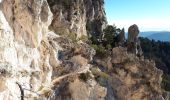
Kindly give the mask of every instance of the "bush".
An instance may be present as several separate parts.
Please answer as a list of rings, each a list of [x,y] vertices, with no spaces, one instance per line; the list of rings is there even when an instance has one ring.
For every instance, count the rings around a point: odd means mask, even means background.
[[[91,71],[95,76],[97,76],[101,77],[105,79],[108,79],[110,77],[107,73],[103,72],[100,71],[95,68],[92,68]]]
[[[65,8],[68,9],[69,9],[70,5],[70,0],[62,0],[62,2]]]
[[[58,28],[54,29],[54,30],[56,34],[64,36],[64,35],[69,34],[69,30],[65,28]]]
[[[92,23],[89,21],[87,21],[86,25],[86,29],[87,31],[91,31],[92,29]]]
[[[67,37],[73,41],[73,42],[77,42],[77,34],[72,32],[73,33],[69,33]]]
[[[166,91],[170,91],[170,75],[163,75],[162,85],[162,89],[163,87]]]
[[[92,45],[92,46],[96,52],[96,56],[101,57],[105,57],[107,54],[105,47],[104,47],[101,45]]]
[[[84,35],[83,35],[78,39],[84,42],[87,42],[88,41],[88,37]]]
[[[92,43],[93,44],[97,44],[98,46],[99,42],[98,39],[99,41],[99,36],[95,35],[93,35],[90,39]]]
[[[88,73],[81,73],[79,77],[79,79],[83,80],[85,83],[90,77],[90,72],[86,72]]]
[[[112,46],[109,44],[107,44],[106,47],[108,50],[112,49]]]
[[[117,35],[116,27],[111,25],[109,25],[103,30],[104,32],[104,41],[108,44],[113,45],[115,41],[115,39]]]

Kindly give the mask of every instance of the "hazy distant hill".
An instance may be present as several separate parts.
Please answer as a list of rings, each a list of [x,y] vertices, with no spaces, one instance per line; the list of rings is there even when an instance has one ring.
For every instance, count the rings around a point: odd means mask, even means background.
[[[170,41],[170,32],[158,32],[160,33],[155,33],[149,36],[146,36],[150,39],[151,39],[163,41]]]
[[[163,41],[170,41],[170,32],[166,31],[162,31],[158,32],[154,31],[149,31],[147,32],[140,32],[139,37],[146,37],[150,39],[158,40]]]
[[[141,32],[139,33],[139,37],[147,37],[158,32],[153,31],[147,31],[145,32]],[[128,32],[126,32],[125,34],[126,40],[128,36]]]
[[[147,37],[158,32],[153,31],[147,31],[145,32],[141,32],[139,33],[139,37]]]

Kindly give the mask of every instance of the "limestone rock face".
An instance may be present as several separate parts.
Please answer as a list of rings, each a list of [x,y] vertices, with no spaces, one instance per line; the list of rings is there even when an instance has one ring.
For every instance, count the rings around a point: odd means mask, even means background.
[[[105,28],[107,23],[106,21],[104,7],[103,8],[104,0],[47,0],[49,3],[51,10],[54,15],[53,20],[51,25],[52,29],[56,32],[60,34],[72,33],[76,33],[77,35],[77,37],[81,37],[83,35],[87,36],[87,34],[101,34],[103,29]]]
[[[30,91],[38,91],[41,87],[50,85],[52,72],[52,67],[50,64],[49,59],[51,56],[49,52],[52,52],[52,48],[48,42],[46,36],[48,32],[48,26],[50,25],[52,18],[52,14],[49,8],[48,4],[46,0],[2,0],[0,3],[1,6],[0,11],[0,63],[1,81],[2,79],[0,90],[0,100],[20,100],[22,96],[19,85],[24,91],[24,98],[29,97],[27,98],[32,99],[39,96],[35,93]]]
[[[114,70],[110,79],[109,80],[110,83],[114,92],[115,96],[118,100],[154,100],[164,100],[163,93],[161,86],[162,77],[161,77],[163,73],[162,71],[156,68],[154,62],[153,62],[146,60],[142,60],[137,57],[133,54],[127,53],[126,49],[121,47],[122,48],[120,48],[116,47],[118,48],[113,48],[113,55],[122,54],[118,57],[114,56],[112,58],[113,61],[111,62],[115,65],[113,70]]]
[[[103,100],[106,94],[106,89],[103,87],[102,87],[95,82],[96,81],[90,82],[94,84],[86,84],[78,80],[76,80],[72,83],[70,83],[69,87],[71,93],[72,91],[72,96],[73,100],[81,100],[79,99],[86,100]],[[78,87],[80,88],[77,88]]]
[[[95,51],[92,47],[82,41],[74,42],[68,37],[57,35],[48,29],[50,27],[57,32],[63,31],[68,33],[75,32],[78,37],[89,34],[101,34],[102,31],[106,24],[105,14],[103,7],[104,0],[47,0],[22,0],[0,0],[0,100],[54,100],[132,100],[163,100],[163,93],[160,86],[162,72],[154,67],[154,63],[147,60],[139,59],[135,54],[127,52],[127,48],[113,48],[112,53],[110,50],[110,55],[106,58],[99,59],[94,57]],[[128,41],[134,43],[137,47],[136,43],[140,45],[139,41],[136,41],[139,31],[136,25],[133,25],[129,30],[129,36]],[[123,32],[122,30],[120,41],[124,40]]]

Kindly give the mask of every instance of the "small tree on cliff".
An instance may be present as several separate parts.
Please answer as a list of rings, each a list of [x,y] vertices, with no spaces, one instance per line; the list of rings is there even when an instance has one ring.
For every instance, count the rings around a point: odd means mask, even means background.
[[[117,34],[117,30],[115,25],[108,25],[103,31],[104,33],[103,38],[103,42],[104,40],[105,44],[109,44],[113,46],[115,41],[116,41]]]

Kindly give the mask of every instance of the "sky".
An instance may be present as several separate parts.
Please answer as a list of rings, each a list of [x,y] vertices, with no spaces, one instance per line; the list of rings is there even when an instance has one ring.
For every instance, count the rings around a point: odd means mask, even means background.
[[[105,9],[108,22],[111,25],[115,24],[117,27],[121,28],[125,27],[125,31],[127,31],[128,27],[133,24],[137,24],[141,32],[142,31],[170,31],[170,0],[105,0]]]

